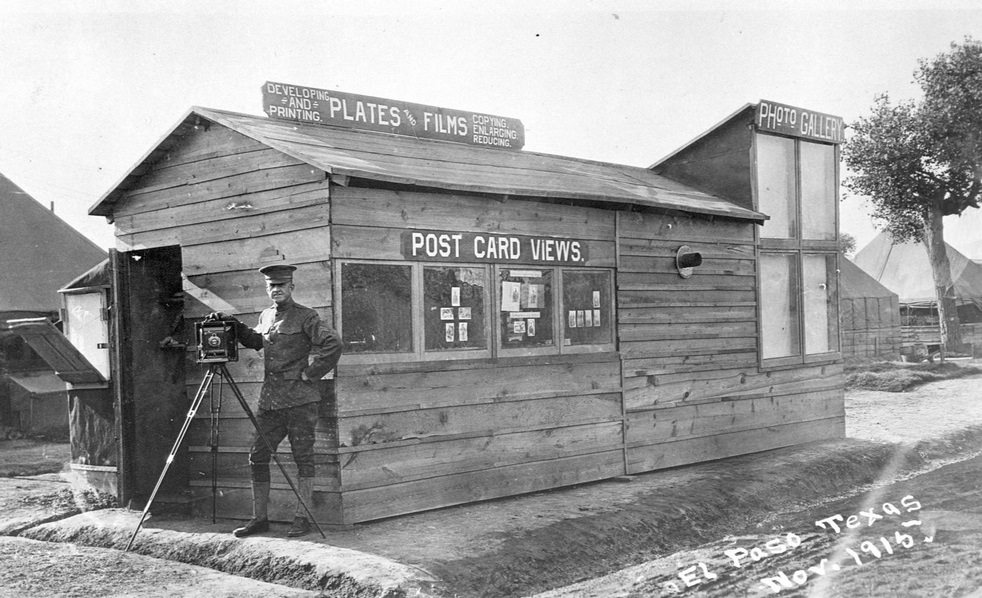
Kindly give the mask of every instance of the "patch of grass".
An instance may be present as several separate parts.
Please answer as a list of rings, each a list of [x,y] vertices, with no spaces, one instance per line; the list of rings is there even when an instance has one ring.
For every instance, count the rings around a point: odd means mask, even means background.
[[[940,362],[906,363],[900,362],[878,361],[847,364],[845,368],[847,389],[862,389],[892,392],[902,392],[930,382],[982,374],[982,368],[975,365],[958,363],[950,361]]]

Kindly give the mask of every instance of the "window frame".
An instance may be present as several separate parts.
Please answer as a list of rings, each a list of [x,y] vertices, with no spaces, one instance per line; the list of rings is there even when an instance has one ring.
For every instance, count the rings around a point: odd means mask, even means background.
[[[557,328],[559,311],[561,307],[559,292],[561,288],[561,279],[557,271],[559,267],[522,264],[506,264],[494,263],[492,270],[494,289],[494,343],[496,355],[502,357],[521,357],[559,354],[560,332]],[[501,309],[502,300],[500,296],[502,276],[502,270],[534,270],[551,272],[552,317],[553,343],[546,346],[506,348],[502,342]]]
[[[413,265],[414,306],[419,309],[412,309],[412,319],[417,328],[414,332],[414,338],[418,344],[419,361],[482,358],[490,358],[493,351],[493,340],[488,328],[493,322],[491,317],[492,301],[491,297],[493,280],[491,271],[487,264],[478,264],[443,262],[406,262]],[[483,271],[485,284],[482,295],[484,305],[483,322],[485,329],[485,348],[455,349],[447,350],[427,349],[425,343],[426,339],[425,312],[425,277],[424,272],[426,268],[463,268],[478,269]],[[473,319],[469,322],[478,322]]]
[[[755,229],[756,245],[756,258],[759,265],[762,255],[781,253],[794,255],[795,264],[794,283],[797,293],[798,355],[764,358],[761,323],[764,317],[764,299],[760,268],[757,269],[758,363],[762,370],[788,367],[806,364],[830,363],[841,359],[841,325],[839,321],[839,290],[838,286],[840,221],[839,203],[840,149],[838,144],[832,144],[755,130],[752,143],[753,167],[752,183],[755,206],[759,206],[759,188],[758,138],[763,135],[788,138],[794,141],[794,196],[788,199],[795,203],[790,212],[797,223],[794,238],[766,238],[766,222],[760,227]],[[801,146],[802,142],[833,147],[833,211],[835,238],[830,240],[804,238],[804,224],[803,220]],[[830,256],[833,270],[828,278],[834,283],[829,291],[831,295],[827,326],[835,326],[835,334],[829,334],[829,341],[835,343],[835,350],[810,354],[806,353],[806,322],[804,289],[803,282],[805,256]]]
[[[500,272],[504,270],[512,270],[533,269],[552,272],[553,337],[554,343],[549,346],[529,348],[524,347],[512,348],[505,348],[501,341],[502,328],[499,324],[500,308],[499,285],[494,289],[495,305],[495,348],[497,357],[514,357],[544,355],[563,355],[610,352],[616,351],[617,338],[616,329],[617,322],[614,272],[613,268],[495,264],[493,275],[496,286],[501,279]],[[607,287],[609,302],[611,337],[610,341],[605,343],[572,345],[566,345],[566,318],[567,310],[564,299],[564,275],[566,271],[590,273],[606,273],[608,277]]]
[[[334,304],[332,308],[338,333],[344,338],[342,283],[342,269],[345,264],[373,265],[386,266],[392,265],[409,267],[411,274],[411,336],[413,343],[413,351],[395,353],[373,352],[345,354],[345,363],[359,364],[420,362],[515,357],[548,356],[612,352],[616,351],[617,339],[617,309],[615,291],[615,272],[613,268],[526,264],[382,260],[348,258],[335,258],[333,269]],[[484,289],[485,310],[483,324],[489,332],[485,335],[487,346],[483,349],[443,350],[426,350],[425,345],[425,320],[424,269],[429,267],[476,268],[483,270],[488,283]],[[551,304],[553,321],[553,344],[549,346],[505,348],[501,343],[500,275],[503,270],[535,270],[552,272]],[[563,287],[563,273],[568,270],[578,272],[607,274],[608,305],[603,308],[609,310],[610,342],[596,344],[566,345]]]
[[[561,309],[556,313],[559,326],[559,345],[561,349],[560,354],[575,354],[612,352],[616,350],[617,330],[616,303],[614,280],[615,275],[613,269],[597,268],[559,267],[560,274],[558,295]],[[610,338],[609,342],[574,345],[565,345],[566,315],[568,311],[564,303],[565,282],[564,277],[566,271],[574,271],[578,273],[608,273],[607,288],[607,295],[609,299]]]

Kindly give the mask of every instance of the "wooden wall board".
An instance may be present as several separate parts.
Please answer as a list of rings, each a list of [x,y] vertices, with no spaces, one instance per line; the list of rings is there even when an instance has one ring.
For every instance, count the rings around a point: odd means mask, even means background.
[[[210,483],[213,470],[218,472],[217,480],[221,486],[249,484],[251,473],[248,450],[225,450],[224,445],[217,456],[217,467],[214,466],[215,460],[208,447],[196,447],[189,447],[189,461],[191,481],[206,481]],[[315,457],[315,485],[326,490],[340,490],[339,464],[336,455],[317,453]],[[284,441],[277,453],[277,457],[296,484],[297,478],[297,469],[289,449],[288,442]],[[276,484],[288,485],[282,473],[273,461],[270,465],[271,483]]]
[[[345,446],[352,447],[411,439],[420,440],[432,440],[461,435],[476,435],[481,436],[529,430],[538,430],[621,419],[620,393],[607,392],[598,394],[582,394],[552,397],[523,401],[498,401],[465,406],[455,405],[433,409],[425,409],[340,417],[338,423],[338,435]]]
[[[651,239],[661,243],[668,241],[690,244],[710,239],[714,243],[730,243],[738,245],[754,245],[754,225],[750,222],[717,217],[703,216],[678,212],[667,214],[652,212],[623,212],[618,212],[618,232],[627,244],[634,243],[628,239],[646,240]]]
[[[138,186],[130,190],[131,197],[137,197],[141,194],[202,184],[240,174],[303,164],[301,161],[271,148],[257,148],[250,151],[234,151],[228,154],[202,158],[195,161],[152,168],[140,180]]]
[[[677,323],[681,324],[700,323],[743,322],[751,321],[756,323],[756,311],[753,306],[740,305],[742,306],[695,306],[688,309],[661,310],[644,308],[619,307],[618,312],[618,319],[619,329],[627,326],[647,324],[666,324]]]
[[[217,512],[219,517],[246,520],[252,517],[252,495],[249,483],[223,486],[218,497]],[[321,527],[343,525],[342,501],[340,493],[328,491],[315,483],[312,512]],[[271,487],[268,516],[274,522],[286,523],[293,522],[297,500],[289,485],[284,482]],[[190,485],[192,510],[192,516],[202,518],[210,518],[212,514],[212,490],[210,481],[192,481]],[[238,525],[229,525],[230,529]]]
[[[268,146],[245,135],[226,127],[210,127],[201,126],[197,127],[189,126],[181,137],[179,143],[171,145],[166,151],[162,152],[158,160],[154,161],[147,171],[162,169],[217,157],[266,149]]]
[[[788,424],[798,422],[845,416],[841,393],[837,391],[818,392],[776,397],[714,402],[691,405],[680,405],[672,408],[630,412],[628,416],[626,438],[629,448],[652,444]]]
[[[661,274],[663,279],[675,278],[681,280],[676,267],[676,254],[681,244],[676,244],[669,251],[646,254],[633,254],[625,252],[625,243],[619,243],[620,257],[618,273],[638,273]],[[747,257],[713,256],[706,251],[707,245],[690,245],[691,250],[700,253],[704,262],[692,272],[694,276],[718,275],[723,276],[755,276],[756,268],[753,256]]]
[[[676,339],[661,341],[654,340],[650,341],[626,342],[621,342],[621,352],[625,359],[641,358],[662,357],[684,354],[698,354],[717,353],[725,351],[734,352],[742,352],[755,351],[757,346],[757,338],[730,338],[723,342],[716,338],[701,338],[699,339]]]
[[[665,323],[647,324],[623,324],[618,327],[618,336],[622,342],[639,341],[714,338],[720,339],[729,338],[747,338],[756,336],[756,321],[724,321],[722,322]]]
[[[707,371],[715,371],[739,368],[748,369],[756,369],[758,358],[756,350],[745,351],[694,353],[687,353],[683,355],[677,355],[629,359],[624,360],[625,379],[629,377]]]
[[[359,187],[338,187],[333,190],[333,216],[335,224],[358,226],[370,225],[385,228],[410,229],[429,229],[438,228],[454,231],[553,236],[611,241],[614,233],[614,214],[610,211],[574,206],[510,199],[496,199],[469,195],[388,190]]]
[[[252,440],[255,434],[255,428],[234,399],[227,398],[219,417],[219,445],[223,451],[248,451],[252,444]],[[190,425],[187,434],[187,445],[201,447],[210,452],[211,424],[207,401],[203,406],[204,414],[199,414]],[[321,417],[316,424],[315,445],[318,453],[336,453],[337,446],[336,437],[336,424],[331,418]],[[289,452],[290,446],[289,439],[284,439],[279,448],[279,453]],[[253,408],[254,415],[257,410]]]
[[[254,238],[274,235],[278,233],[328,227],[330,215],[326,205],[317,204],[291,210],[246,216],[230,219],[217,219],[196,224],[117,236],[117,245],[126,248],[137,248],[181,245],[186,248],[197,245],[218,243],[231,238]],[[219,212],[218,217],[224,216]]]
[[[685,373],[625,378],[625,404],[627,411],[648,409],[661,405],[673,405],[680,402],[706,399],[763,394],[767,396],[796,393],[805,390],[824,390],[841,387],[842,365],[838,364],[760,372],[756,370],[739,369],[722,371],[690,372]]]
[[[617,295],[619,308],[640,308],[645,307],[658,308],[695,306],[718,307],[730,305],[739,307],[756,304],[756,290],[734,291],[703,291],[693,295],[688,295],[684,292],[674,291],[650,291],[618,290]]]
[[[321,227],[246,239],[232,239],[220,242],[183,248],[184,273],[189,276],[208,273],[250,269],[278,262],[297,264],[309,262],[319,262],[330,258],[331,236],[329,227]]]
[[[470,472],[353,491],[344,493],[344,516],[346,524],[447,506],[543,490],[614,477],[624,473],[623,451],[619,448],[610,451],[496,468],[484,471]]]
[[[329,181],[325,179],[284,188],[280,188],[231,197],[209,200],[185,206],[178,210],[163,209],[135,214],[117,216],[114,222],[117,235],[121,236],[162,229],[187,226],[218,219],[232,219],[240,217],[272,213],[278,211],[320,204],[326,205],[329,200]]]
[[[615,353],[587,353],[500,357],[492,359],[480,359],[441,361],[437,360],[421,361],[362,363],[349,364],[342,361],[337,370],[347,377],[361,377],[403,373],[418,373],[537,366],[558,366],[577,367],[581,364],[600,363],[615,364],[610,367],[617,367],[619,356]]]
[[[324,172],[304,164],[259,170],[246,173],[234,174],[224,178],[208,181],[201,184],[182,187],[160,189],[152,191],[130,190],[120,201],[114,215],[130,215],[165,209],[179,208],[193,204],[219,199],[229,198],[276,189],[290,188],[302,184],[323,181],[326,176]]]
[[[693,295],[701,295],[707,291],[731,291],[754,292],[757,287],[755,276],[713,275],[702,272],[694,274],[689,278],[683,278],[676,273],[668,274],[658,274],[623,272],[617,272],[617,290],[624,292],[630,291],[680,293],[689,293]]]
[[[747,430],[650,445],[628,449],[628,473],[633,474],[682,465],[763,451],[844,436],[845,430],[844,417],[836,417]]]
[[[187,276],[185,293],[198,296],[198,301],[186,303],[184,313],[186,318],[202,317],[213,311],[221,311],[230,315],[241,314],[240,320],[250,326],[256,325],[259,312],[273,304],[265,292],[265,280],[255,267],[243,270],[216,272]],[[324,261],[299,264],[294,276],[295,283],[294,300],[303,305],[314,308],[330,308],[332,304],[332,273],[330,261]],[[233,311],[226,309],[210,309],[223,304],[233,307]]]
[[[546,461],[551,462],[560,458],[595,454],[603,451],[620,450],[623,443],[621,421],[552,428],[514,433],[500,433],[493,431],[490,435],[433,442],[419,442],[403,446],[345,453],[341,455],[341,485],[344,492],[399,483],[469,473],[478,474],[473,483],[487,486],[488,481],[479,475],[486,471],[493,478],[493,470],[521,464]]]
[[[706,231],[694,234],[690,239],[677,234],[675,239],[666,239],[658,237],[628,236],[622,233],[619,237],[619,245],[623,256],[633,258],[656,258],[645,261],[636,259],[623,262],[621,268],[628,271],[641,271],[674,272],[674,257],[681,246],[686,245],[703,256],[705,261],[744,262],[755,263],[755,247],[751,238],[742,242],[717,240],[708,226]],[[666,258],[672,258],[672,263],[668,263]]]
[[[441,371],[383,374],[354,378],[339,371],[337,392],[339,417],[382,410],[390,412],[405,410],[481,404],[498,401],[517,400],[579,394],[585,391],[600,392],[617,392],[620,387],[619,363],[615,362],[580,362],[575,364],[556,364]]]

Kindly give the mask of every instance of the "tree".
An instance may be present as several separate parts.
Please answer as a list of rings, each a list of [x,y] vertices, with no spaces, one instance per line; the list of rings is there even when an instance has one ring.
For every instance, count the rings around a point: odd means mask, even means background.
[[[982,43],[967,37],[962,44],[952,43],[950,50],[930,60],[921,59],[914,76],[924,94],[920,101],[908,100],[893,105],[886,94],[876,98],[870,114],[851,125],[852,134],[843,150],[846,165],[854,174],[846,178],[845,185],[850,191],[868,197],[873,209],[872,216],[878,227],[883,227],[896,242],[916,241],[925,244],[931,265],[937,297],[942,343],[947,351],[957,351],[962,345],[950,267],[943,237],[943,216],[960,214],[968,208],[978,208],[982,197]]]
[[[848,233],[840,233],[839,238],[839,252],[844,256],[850,256],[855,252],[856,248],[857,242],[854,236]]]

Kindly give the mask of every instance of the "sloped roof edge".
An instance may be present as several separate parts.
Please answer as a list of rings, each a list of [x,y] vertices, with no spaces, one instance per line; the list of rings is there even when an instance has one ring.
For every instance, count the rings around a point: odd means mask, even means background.
[[[750,109],[756,109],[757,104],[753,103],[747,103],[738,109],[684,144],[661,158],[649,166],[648,169],[653,169],[695,145],[728,123],[737,118]]]
[[[195,114],[195,107],[188,109],[184,114],[157,142],[152,145],[148,151],[135,162],[133,166],[94,203],[88,210],[88,214],[94,216],[103,216],[107,217],[111,215],[111,208],[120,192],[124,190],[126,182],[132,179],[137,178],[142,174],[141,170],[154,153],[160,151],[161,146],[165,145],[180,128],[186,125],[188,120]]]
[[[767,216],[652,173],[644,168],[525,151],[515,152],[470,146],[435,140],[419,140],[391,134],[361,131],[323,125],[288,122],[251,115],[193,106],[172,129],[154,146],[88,211],[92,215],[111,216],[113,205],[154,160],[154,155],[166,151],[180,137],[182,128],[193,127],[196,119],[202,118],[233,130],[329,174],[456,191],[556,198],[583,201],[644,206],[761,222]],[[552,177],[511,176],[511,184],[475,181],[458,176],[450,168],[429,170],[379,165],[357,157],[371,152],[363,149],[327,143],[320,137],[328,130],[350,144],[355,133],[365,139],[382,139],[403,150],[425,144],[445,153],[448,146],[487,160],[482,166],[512,173],[532,172],[531,163],[536,162],[562,166]],[[590,171],[601,172],[606,176],[589,179],[600,182],[592,189],[564,183],[564,178],[590,177]],[[429,166],[440,164],[439,160],[402,156],[409,163]],[[289,136],[307,138],[307,143]],[[537,184],[517,184],[534,180]]]
[[[840,256],[840,298],[879,297],[895,297],[898,295],[886,287],[864,270],[847,258]]]

